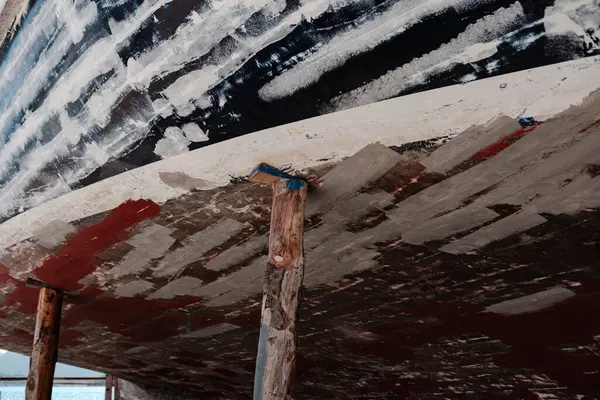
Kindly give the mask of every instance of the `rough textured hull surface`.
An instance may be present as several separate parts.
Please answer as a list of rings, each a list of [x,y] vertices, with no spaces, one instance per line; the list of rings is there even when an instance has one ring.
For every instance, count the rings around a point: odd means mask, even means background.
[[[323,179],[323,186],[308,195],[305,241],[306,270],[299,312],[296,398],[370,398],[533,398],[551,395],[561,399],[599,398],[600,388],[597,380],[600,290],[598,266],[600,186],[600,107],[597,93],[583,103],[535,126],[522,127],[511,119],[502,117],[466,131],[453,140],[419,142],[390,148],[380,144],[370,144],[345,161],[310,171]],[[159,205],[147,200],[129,201],[113,210],[68,223],[61,221],[3,250],[0,256],[0,288],[3,303],[0,314],[0,333],[4,348],[29,353],[38,291],[24,287],[24,278],[32,275],[73,293],[65,299],[59,353],[62,361],[107,372],[142,385],[173,387],[195,393],[190,398],[250,398],[260,322],[260,296],[266,260],[272,192],[270,188],[240,181],[227,187],[188,193]]]

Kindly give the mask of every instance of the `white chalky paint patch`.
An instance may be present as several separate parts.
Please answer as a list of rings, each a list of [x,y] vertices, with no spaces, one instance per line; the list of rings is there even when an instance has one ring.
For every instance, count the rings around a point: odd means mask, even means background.
[[[502,36],[510,34],[525,21],[524,11],[520,3],[516,2],[507,9],[503,8],[471,25],[455,39],[442,45],[437,49],[414,60],[356,89],[340,95],[332,101],[334,108],[344,109],[385,99],[415,84],[426,81],[433,74],[447,69],[459,62],[475,62],[497,53],[497,46]],[[468,75],[463,78],[463,84],[473,79],[474,75]]]
[[[181,129],[176,127],[170,127],[165,130],[164,138],[159,140],[156,145],[154,151],[155,153],[163,158],[167,158],[189,151],[188,147],[191,142],[183,133]]]
[[[192,142],[199,142],[208,141],[209,138],[196,123],[189,123],[182,126],[181,128],[186,138]]]
[[[509,300],[487,307],[486,311],[504,315],[515,315],[539,311],[557,304],[568,299],[576,295],[576,293],[563,287],[556,287],[540,292],[515,299]]]

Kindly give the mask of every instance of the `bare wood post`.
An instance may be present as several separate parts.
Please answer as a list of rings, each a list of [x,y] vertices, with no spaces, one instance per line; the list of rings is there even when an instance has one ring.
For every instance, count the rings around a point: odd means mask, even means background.
[[[58,356],[58,345],[63,297],[63,291],[45,286],[40,291],[38,303],[33,347],[30,365],[30,369],[26,389],[26,400],[50,400],[52,395],[52,390],[55,367]],[[38,282],[32,286],[44,285]],[[28,280],[28,284],[32,283]]]
[[[110,375],[106,375],[105,382],[105,400],[112,400],[113,379],[114,378]]]
[[[115,377],[114,378],[113,382],[114,388],[114,400],[120,400],[120,387],[119,378]]]
[[[285,173],[262,163],[249,176],[250,181],[273,185],[273,200],[270,229],[269,252],[264,284],[260,333],[254,387],[254,400],[272,400],[289,398],[292,392],[296,358],[296,319],[300,290],[304,273],[303,240],[304,218],[308,184],[300,178]]]

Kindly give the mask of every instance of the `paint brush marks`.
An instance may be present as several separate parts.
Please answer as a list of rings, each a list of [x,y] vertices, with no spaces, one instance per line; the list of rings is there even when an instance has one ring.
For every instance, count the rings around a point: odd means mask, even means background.
[[[600,53],[600,0],[247,0],[242,2],[231,0],[40,0],[33,2],[6,0],[0,15],[0,33],[6,36],[0,60],[0,221],[74,189],[145,164],[254,131],[384,99]]]

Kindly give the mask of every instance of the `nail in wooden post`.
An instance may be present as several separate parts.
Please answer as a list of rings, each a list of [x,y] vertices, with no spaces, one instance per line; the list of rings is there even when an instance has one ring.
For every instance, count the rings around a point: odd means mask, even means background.
[[[51,400],[52,389],[55,367],[58,356],[58,345],[63,297],[62,291],[47,287],[41,287],[39,296],[32,354],[30,364],[30,369],[26,389],[26,400]]]
[[[273,184],[274,194],[271,218],[268,260],[264,284],[261,323],[254,387],[254,400],[264,400],[287,399],[292,393],[296,356],[296,319],[300,290],[304,273],[303,238],[305,207],[308,183],[299,178],[288,174],[262,163],[250,175],[249,180],[257,183]]]

